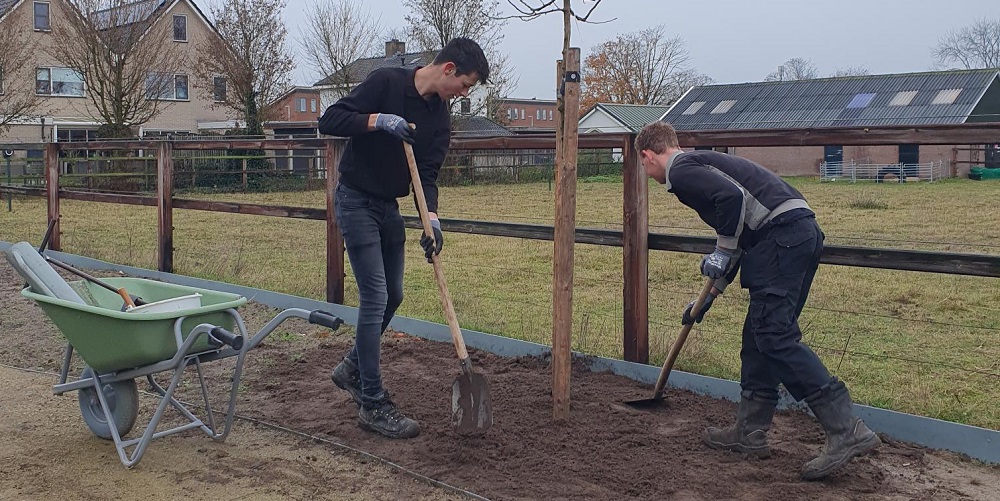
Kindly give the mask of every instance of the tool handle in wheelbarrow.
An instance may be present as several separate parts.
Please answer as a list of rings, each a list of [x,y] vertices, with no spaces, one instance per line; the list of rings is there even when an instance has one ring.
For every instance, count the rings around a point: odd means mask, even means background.
[[[320,310],[315,310],[310,312],[308,320],[311,324],[316,324],[324,326],[332,330],[337,330],[343,323],[342,319],[330,313]]]
[[[229,346],[236,350],[242,349],[244,343],[244,339],[242,335],[236,335],[221,327],[214,327],[210,332],[209,344],[218,347],[224,344]]]

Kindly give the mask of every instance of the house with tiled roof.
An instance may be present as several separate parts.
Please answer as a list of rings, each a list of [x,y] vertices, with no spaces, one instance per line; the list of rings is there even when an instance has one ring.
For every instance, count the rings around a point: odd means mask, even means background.
[[[435,51],[407,52],[405,42],[393,39],[385,43],[385,56],[360,58],[350,63],[343,69],[316,82],[312,87],[320,92],[321,115],[326,108],[348,93],[356,86],[365,80],[369,74],[377,69],[391,67],[413,68],[429,65],[437,54]]]
[[[68,16],[80,16],[79,12],[67,0],[0,0],[0,29],[15,33],[18,41],[32,47],[31,55],[24,68],[4,71],[5,83],[34,92],[41,102],[34,115],[16,123],[0,140],[32,142],[67,141],[93,139],[102,121],[86,91],[93,82],[87,82],[76,72],[50,55],[50,49],[55,43],[53,31],[68,22]],[[141,135],[197,133],[207,124],[227,122],[229,113],[217,104],[226,91],[226,79],[217,76],[212,95],[200,92],[195,80],[195,63],[199,42],[207,37],[219,37],[218,33],[193,0],[140,0],[132,3],[116,4],[115,9],[95,12],[90,20],[101,30],[131,25],[152,34],[154,27],[165,26],[166,39],[162,40],[162,44],[178,44],[189,66],[169,76],[170,82],[153,92],[147,88],[148,98],[162,101],[161,112],[146,123],[133,125]],[[37,156],[41,152],[28,152]],[[149,68],[151,74],[157,68]]]
[[[585,113],[579,121],[579,133],[635,133],[642,129],[646,124],[659,120],[668,110],[670,106],[598,103]]]
[[[1000,72],[996,69],[977,69],[825,78],[805,80],[712,85],[693,87],[664,114],[662,119],[681,131],[710,130],[806,129],[828,127],[910,126],[1000,121]],[[993,145],[920,145],[866,146],[836,145],[800,147],[730,147],[727,152],[755,160],[785,175],[818,175],[825,164],[851,163],[878,165],[911,165],[938,162],[947,164],[945,171],[962,176],[968,173],[970,165],[995,161]],[[959,161],[954,164],[957,148],[962,150]]]

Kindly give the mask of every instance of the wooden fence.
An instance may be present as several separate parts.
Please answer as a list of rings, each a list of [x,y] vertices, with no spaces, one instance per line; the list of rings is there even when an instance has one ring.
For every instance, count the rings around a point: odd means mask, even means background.
[[[46,187],[7,187],[7,191],[47,197],[49,221],[55,221],[51,247],[60,250],[59,216],[61,199],[157,207],[157,267],[169,273],[173,267],[173,209],[185,209],[326,221],[326,300],[337,304],[344,301],[344,246],[334,215],[334,188],[338,180],[336,168],[326,168],[326,209],[178,199],[173,197],[173,152],[179,150],[320,150],[323,166],[336,166],[343,152],[344,140],[336,138],[200,141],[121,141],[87,142],[86,150],[136,150],[155,151],[157,183],[155,196],[86,192],[59,188],[59,143],[44,144]],[[680,235],[648,233],[648,182],[633,147],[634,134],[588,134],[579,136],[579,149],[621,149],[623,158],[623,231],[575,228],[575,243],[623,247],[623,343],[625,360],[647,364],[649,352],[648,299],[648,250],[700,253],[711,252],[715,238]],[[702,131],[678,133],[682,147],[709,146],[791,146],[925,144],[987,144],[1000,138],[1000,124],[966,124],[944,126],[799,129],[748,131]],[[826,264],[991,277],[1000,277],[1000,256],[828,245],[821,259]],[[554,226],[446,219],[442,223],[444,231],[553,241]],[[555,137],[541,136],[453,139],[451,150],[492,150],[555,149]],[[404,219],[408,228],[421,228],[420,222],[413,216]],[[24,149],[24,145],[0,145],[4,148]],[[80,149],[79,143],[68,147]]]

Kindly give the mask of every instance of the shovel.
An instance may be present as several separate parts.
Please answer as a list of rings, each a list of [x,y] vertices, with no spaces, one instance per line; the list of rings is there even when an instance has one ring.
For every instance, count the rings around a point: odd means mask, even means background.
[[[655,410],[666,406],[666,402],[663,398],[664,387],[678,355],[689,333],[693,326],[693,323],[684,324],[676,340],[672,345],[660,373],[651,398],[623,402],[629,406],[638,409]],[[692,308],[692,312],[699,311],[713,288],[715,279],[707,279],[704,286]]]
[[[452,425],[460,435],[480,435],[486,433],[493,424],[492,405],[488,382],[483,375],[473,372],[471,363],[448,290],[439,256],[433,253],[432,258],[434,272],[442,304],[461,366],[462,372],[455,380],[452,387]],[[425,234],[433,237],[433,231],[430,222],[425,198],[411,145],[404,141],[404,148],[409,166],[414,194]]]

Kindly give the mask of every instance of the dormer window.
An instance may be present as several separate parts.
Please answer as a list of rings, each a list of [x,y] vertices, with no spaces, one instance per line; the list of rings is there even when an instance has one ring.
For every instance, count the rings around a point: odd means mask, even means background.
[[[186,15],[173,15],[173,40],[177,42],[188,42],[187,25],[187,19]]]
[[[33,3],[34,23],[34,30],[39,31],[51,31],[50,18],[50,6],[49,2],[39,2],[37,1]]]

